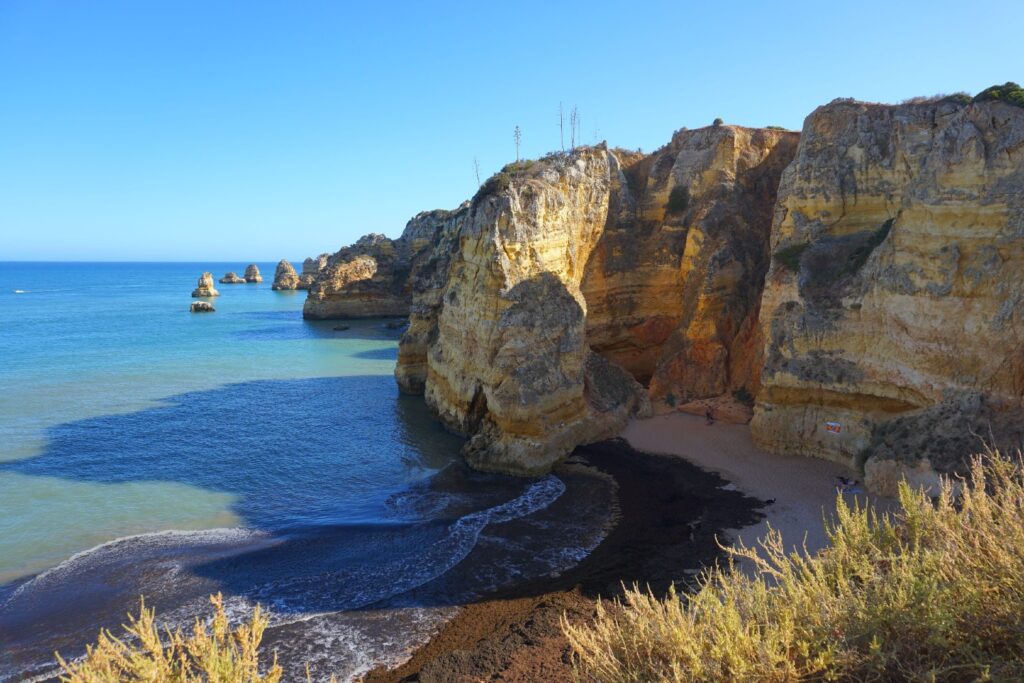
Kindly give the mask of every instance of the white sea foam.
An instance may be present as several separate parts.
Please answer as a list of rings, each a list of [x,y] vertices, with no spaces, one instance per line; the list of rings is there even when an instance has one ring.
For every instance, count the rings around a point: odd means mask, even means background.
[[[22,594],[31,590],[44,587],[53,581],[64,581],[72,573],[91,560],[104,553],[114,553],[119,560],[125,554],[122,550],[133,544],[146,543],[149,548],[179,545],[186,543],[203,545],[228,543],[270,538],[266,533],[248,529],[235,527],[198,530],[168,530],[131,535],[113,539],[72,555],[59,564],[36,575],[18,586],[0,607],[6,607]]]
[[[463,516],[448,524],[437,540],[423,549],[374,562],[332,571],[329,565],[308,575],[267,581],[242,595],[225,595],[223,605],[231,623],[239,623],[250,617],[257,603],[262,605],[270,622],[267,636],[282,634],[274,645],[287,662],[309,662],[316,680],[335,675],[341,680],[354,680],[377,665],[399,665],[455,611],[449,607],[366,608],[421,586],[441,576],[464,560],[480,541],[481,533],[488,525],[504,523],[526,517],[553,504],[567,489],[560,478],[551,475],[530,483],[519,496],[507,502]],[[146,587],[167,596],[176,593],[183,602],[158,614],[159,624],[174,627],[209,618],[208,584],[186,571],[190,561],[173,553],[175,546],[206,546],[216,555],[221,544],[228,554],[288,541],[242,527],[196,531],[161,531],[118,538],[76,554],[19,586],[2,607],[31,591],[60,587],[92,572],[135,566],[147,567]],[[40,662],[33,670],[34,678],[19,677],[11,680],[45,680],[55,674],[48,662]],[[159,569],[159,579],[151,570]]]

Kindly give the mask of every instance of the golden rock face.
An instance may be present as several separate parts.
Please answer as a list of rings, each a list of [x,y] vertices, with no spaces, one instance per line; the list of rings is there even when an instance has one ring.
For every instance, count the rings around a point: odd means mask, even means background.
[[[624,160],[623,183],[615,189],[612,216],[588,267],[582,290],[588,303],[587,335],[592,347],[649,384],[651,399],[660,406],[673,406],[743,390],[751,395],[757,391],[759,379],[759,348],[756,322],[764,274],[768,267],[772,210],[780,175],[795,153],[799,135],[789,131],[717,126],[675,133],[670,144],[650,156]]]
[[[752,425],[755,442],[772,451],[820,456],[848,463],[884,452],[886,457],[907,459],[907,472],[921,469],[914,453],[901,453],[915,432],[928,431],[933,423],[916,418],[914,429],[879,430],[879,425],[920,414],[948,402],[953,412],[990,411],[994,421],[1008,426],[1005,411],[1020,411],[1024,377],[1024,110],[1000,103],[960,104],[946,101],[896,106],[838,101],[815,111],[806,121],[797,156],[782,178],[772,233],[773,260],[762,298],[760,328],[765,342],[762,384]],[[982,403],[966,401],[965,396],[985,397]]]
[[[416,215],[398,241],[371,235],[332,256],[314,277],[304,311],[306,317],[409,315],[394,375],[402,391],[421,394],[445,425],[471,438],[463,452],[474,467],[523,474],[541,473],[580,444],[617,434],[630,416],[654,409],[703,411],[706,404],[718,405],[727,419],[746,419],[756,395],[752,428],[756,442],[771,451],[819,456],[847,463],[871,457],[867,483],[883,491],[904,473],[923,481],[956,467],[972,431],[989,429],[1001,443],[1020,442],[1024,367],[1024,110],[998,103],[967,104],[944,100],[891,107],[837,100],[809,116],[802,133],[723,126],[677,132],[669,144],[650,155],[597,146],[508,166],[458,209]]]
[[[426,350],[425,399],[442,421],[457,431],[473,436],[464,453],[477,468],[520,473],[542,472],[577,445],[607,434],[606,421],[623,423],[643,397],[639,386],[623,373],[628,389],[620,400],[607,405],[596,399],[604,390],[595,376],[608,369],[591,360],[585,332],[586,302],[580,290],[585,267],[605,225],[614,159],[604,147],[595,147],[537,164],[534,168],[515,171],[505,187],[479,194],[467,209],[459,234],[458,250],[449,263],[436,316],[436,329]],[[403,340],[400,364],[410,356]]]
[[[649,411],[648,397],[638,381],[648,382],[659,401],[675,390],[681,400],[714,397],[740,387],[757,388],[756,318],[761,284],[768,265],[768,244],[777,179],[795,151],[797,133],[724,127],[679,132],[669,146],[650,156],[597,146],[512,169],[491,180],[471,203],[439,218],[432,255],[412,268],[410,327],[401,343],[396,378],[404,391],[424,394],[429,405],[450,428],[472,437],[464,452],[474,467],[517,473],[542,472],[579,444],[615,435],[631,415]]]

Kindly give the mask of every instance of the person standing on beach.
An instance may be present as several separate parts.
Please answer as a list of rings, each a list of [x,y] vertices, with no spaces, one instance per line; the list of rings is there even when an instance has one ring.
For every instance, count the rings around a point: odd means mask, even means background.
[[[705,415],[708,425],[714,425],[714,421],[713,410],[709,405],[706,409]]]

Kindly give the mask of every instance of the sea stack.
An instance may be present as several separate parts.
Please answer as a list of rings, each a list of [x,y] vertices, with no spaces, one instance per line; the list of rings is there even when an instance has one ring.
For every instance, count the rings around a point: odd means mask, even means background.
[[[258,266],[255,264],[251,264],[246,267],[244,278],[247,283],[262,283],[263,279],[260,273]]]
[[[200,298],[201,297],[214,297],[219,296],[219,292],[214,287],[214,283],[212,275],[210,272],[204,272],[198,280],[196,289],[192,293],[192,297]]]
[[[200,313],[215,312],[215,308],[211,303],[204,301],[198,301],[196,302],[192,302],[190,308],[190,313]]]
[[[298,275],[296,271],[289,261],[282,259],[277,265],[272,286],[272,290],[296,290],[300,284]]]
[[[227,273],[218,281],[223,284],[243,284],[246,282],[245,278],[239,276],[233,271],[231,271]]]

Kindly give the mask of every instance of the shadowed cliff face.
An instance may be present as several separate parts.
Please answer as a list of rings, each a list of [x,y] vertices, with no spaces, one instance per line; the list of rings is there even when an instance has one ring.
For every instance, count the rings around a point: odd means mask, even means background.
[[[756,442],[770,450],[827,457],[846,462],[879,456],[879,462],[867,462],[868,484],[881,491],[891,487],[901,467],[880,466],[880,460],[918,459],[930,451],[912,443],[917,435],[934,433],[941,451],[951,451],[936,467],[949,471],[962,456],[981,446],[967,431],[984,423],[993,426],[997,442],[1019,444],[1021,403],[1024,385],[1024,191],[1024,109],[994,102],[966,105],[947,101],[895,106],[838,101],[814,111],[806,120],[796,158],[782,178],[772,235],[773,259],[760,310],[765,353],[761,390],[752,426]],[[929,463],[908,462],[909,468],[926,472]],[[955,426],[949,421],[951,414],[963,416]]]
[[[647,157],[623,158],[624,171],[614,189],[609,222],[589,265],[582,289],[588,304],[587,334],[592,347],[649,385],[651,397],[661,404],[680,405],[691,400],[715,397],[742,389],[756,393],[759,379],[759,345],[755,343],[761,289],[768,266],[772,211],[780,176],[793,157],[799,135],[793,132],[720,126],[676,133],[669,145]]]

